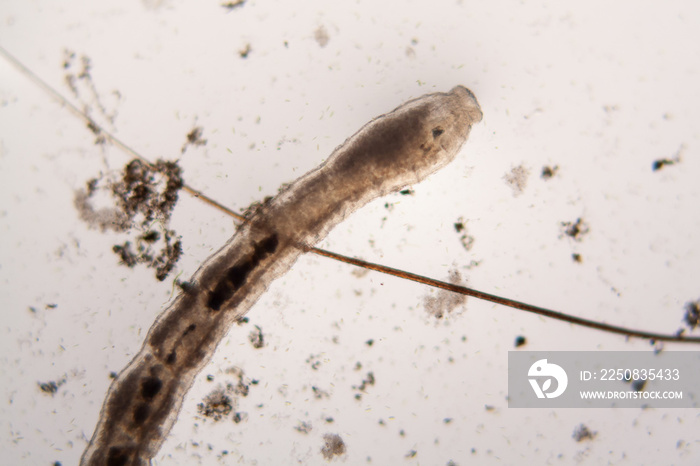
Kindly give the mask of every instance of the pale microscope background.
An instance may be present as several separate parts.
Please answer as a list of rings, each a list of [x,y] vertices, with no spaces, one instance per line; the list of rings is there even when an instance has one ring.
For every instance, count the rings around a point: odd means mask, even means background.
[[[107,113],[117,112],[112,125],[95,110],[93,116],[147,158],[179,159],[188,183],[238,211],[314,167],[367,121],[413,97],[463,84],[475,92],[485,115],[456,161],[405,196],[396,194],[375,202],[336,228],[321,247],[441,279],[456,269],[477,289],[619,325],[671,333],[681,327],[684,303],[699,298],[700,164],[698,160],[700,19],[695,2],[439,2],[248,2],[231,10],[216,2],[156,1],[3,1],[0,5],[0,44],[66,96],[64,50],[91,58],[93,81]],[[273,285],[248,315],[250,323],[233,329],[197,380],[155,464],[323,464],[324,433],[340,434],[348,451],[334,460],[351,464],[517,464],[696,464],[700,458],[697,410],[516,410],[507,408],[507,354],[519,334],[528,338],[523,350],[653,350],[649,343],[574,327],[472,299],[439,322],[427,314],[424,299],[437,293],[423,286],[370,272],[358,277],[356,268],[309,255]],[[184,240],[184,255],[172,277],[157,283],[152,270],[121,267],[111,247],[125,236],[88,229],[73,206],[73,192],[102,171],[121,168],[130,158],[113,147],[97,146],[86,126],[10,65],[0,59],[0,196],[2,337],[0,343],[2,451],[4,464],[76,464],[93,431],[112,371],[119,372],[139,348],[148,329],[171,296],[174,276],[185,279],[234,232],[232,220],[183,192],[171,223]],[[225,371],[236,366],[258,382],[234,409],[248,415],[244,421],[203,419],[196,407],[211,390],[237,380]],[[582,217],[591,228],[580,243],[562,235],[561,224]],[[530,172],[524,190],[517,197],[503,176],[522,164]],[[180,153],[188,132],[201,125],[207,144]],[[247,339],[256,324],[263,330],[266,346],[255,350]],[[581,422],[598,435],[578,443],[571,435]],[[453,224],[464,221],[474,246],[466,250]],[[652,161],[679,156],[680,163],[652,172]],[[53,396],[40,391],[38,382],[64,381]],[[560,167],[552,180],[539,177],[544,165]],[[358,390],[370,371],[376,382]],[[307,434],[296,429],[303,421],[312,426]],[[329,394],[316,399],[312,386]],[[667,344],[666,349],[698,349]]]

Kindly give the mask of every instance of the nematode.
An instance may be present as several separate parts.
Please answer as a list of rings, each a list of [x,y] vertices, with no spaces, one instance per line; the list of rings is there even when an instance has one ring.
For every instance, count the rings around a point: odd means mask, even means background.
[[[172,304],[161,313],[149,331],[142,348],[110,386],[93,436],[81,459],[81,465],[144,465],[157,453],[176,418],[186,394],[200,370],[207,363],[233,323],[244,315],[274,280],[288,271],[300,255],[326,236],[335,225],[371,200],[420,181],[453,160],[467,139],[472,125],[482,120],[482,113],[474,95],[464,86],[456,86],[450,92],[430,94],[408,102],[389,113],[372,120],[335,150],[323,164],[298,179],[269,202],[263,205],[250,220],[245,222],[223,247],[205,261]]]

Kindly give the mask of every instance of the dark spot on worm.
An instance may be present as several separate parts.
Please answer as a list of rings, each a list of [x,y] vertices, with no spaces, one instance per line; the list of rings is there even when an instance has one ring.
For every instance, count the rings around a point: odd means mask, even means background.
[[[150,401],[158,394],[162,387],[162,382],[159,378],[155,377],[147,377],[142,381],[141,388],[141,393],[144,399]]]
[[[254,245],[254,251],[252,257],[243,263],[237,264],[227,270],[225,277],[216,285],[214,290],[210,292],[207,307],[217,312],[225,302],[230,299],[237,290],[246,283],[247,279],[250,274],[258,265],[265,258],[276,251],[279,244],[278,235],[274,234]]]
[[[183,333],[182,335],[183,337],[187,335],[196,329],[196,324],[190,324]]]
[[[207,307],[214,311],[218,311],[226,300],[230,298],[233,294],[233,291],[225,280],[222,280],[210,294],[207,303]]]
[[[150,409],[146,403],[140,403],[136,408],[133,413],[133,420],[136,425],[141,425],[145,422],[148,417],[150,413]]]
[[[232,267],[227,271],[226,276],[229,285],[236,289],[243,285],[246,281],[249,274],[254,269],[257,264],[255,261],[247,261],[241,265],[237,265]]]
[[[207,307],[217,312],[224,303],[232,297],[236,290],[242,286],[246,281],[249,274],[254,269],[257,264],[251,261],[231,267],[227,272],[225,277],[217,284],[214,290],[210,292]]]
[[[107,466],[122,466],[126,465],[129,459],[129,453],[122,448],[118,447],[110,447],[107,459]]]
[[[175,363],[176,361],[176,351],[174,350],[172,350],[168,355],[166,359],[166,364],[171,365]]]
[[[432,134],[433,138],[437,138],[438,137],[442,134],[444,133],[444,129],[441,128],[441,127],[437,127],[432,130]]]
[[[278,235],[274,234],[255,244],[254,253],[252,259],[253,262],[258,262],[266,257],[271,254],[275,252],[279,244]]]

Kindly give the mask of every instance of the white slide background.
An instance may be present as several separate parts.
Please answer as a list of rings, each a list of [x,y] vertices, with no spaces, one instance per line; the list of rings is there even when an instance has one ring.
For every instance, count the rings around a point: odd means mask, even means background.
[[[179,160],[188,183],[238,211],[314,167],[367,121],[413,97],[463,84],[475,92],[485,115],[455,163],[417,186],[413,196],[392,195],[371,204],[337,227],[320,247],[441,279],[455,269],[477,289],[619,325],[670,333],[681,328],[684,303],[700,298],[700,32],[700,13],[696,2],[343,1],[249,1],[231,11],[215,1],[156,0],[82,1],[3,0],[0,4],[0,44],[61,93],[71,98],[62,64],[67,50],[89,58],[97,95],[114,122],[105,121],[92,101],[93,117],[146,157]],[[516,410],[507,408],[507,356],[519,334],[528,338],[523,350],[654,350],[650,343],[592,331],[474,300],[438,321],[426,312],[424,299],[437,293],[419,285],[308,255],[273,285],[248,315],[250,323],[233,329],[198,379],[154,464],[324,464],[323,435],[340,434],[348,451],[332,461],[351,464],[693,464],[700,462],[698,410]],[[184,240],[184,257],[166,282],[156,282],[151,269],[122,267],[110,248],[125,236],[87,228],[73,206],[73,192],[101,172],[122,168],[129,157],[113,147],[97,145],[86,126],[7,62],[0,59],[0,375],[0,448],[3,464],[76,464],[93,431],[112,371],[119,372],[139,348],[150,325],[171,296],[175,275],[186,278],[235,231],[231,219],[183,193],[171,223]],[[208,393],[234,380],[232,366],[258,382],[234,409],[248,416],[241,422],[203,418],[196,407]],[[503,177],[519,165],[530,172],[523,192],[516,196]],[[562,235],[561,223],[583,218],[591,230],[578,241]],[[201,125],[207,144],[181,151],[188,132]],[[247,339],[256,324],[264,331],[266,346],[255,350]],[[453,225],[462,220],[475,243],[467,251]],[[598,435],[578,443],[571,436],[581,423]],[[680,156],[680,162],[652,172],[653,161]],[[61,382],[54,395],[41,392],[38,383]],[[553,179],[540,178],[543,166],[559,166]],[[371,371],[375,384],[357,389]],[[669,343],[664,349],[698,349]],[[312,386],[328,394],[316,399]]]

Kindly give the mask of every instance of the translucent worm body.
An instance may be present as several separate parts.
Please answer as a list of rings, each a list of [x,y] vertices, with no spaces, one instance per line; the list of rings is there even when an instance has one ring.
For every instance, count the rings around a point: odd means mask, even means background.
[[[466,87],[458,86],[447,93],[430,94],[408,102],[389,113],[372,120],[335,150],[323,164],[298,179],[265,205],[230,238],[224,246],[205,261],[176,300],[160,314],[151,328],[140,351],[114,381],[107,394],[95,432],[81,460],[81,465],[144,465],[157,453],[176,418],[186,394],[200,370],[210,359],[219,343],[234,322],[241,318],[266,290],[272,281],[289,270],[300,254],[326,236],[332,228],[353,212],[372,200],[421,180],[453,160],[468,137],[472,125],[481,121],[482,112],[473,94]]]

